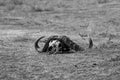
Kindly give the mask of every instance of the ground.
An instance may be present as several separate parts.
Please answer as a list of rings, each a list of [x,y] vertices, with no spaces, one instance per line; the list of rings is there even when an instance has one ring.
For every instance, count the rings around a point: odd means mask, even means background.
[[[0,0],[0,80],[120,80],[120,0]],[[46,53],[38,53],[34,48],[34,42],[41,36],[45,36],[56,35],[54,34],[61,35],[65,35],[69,37],[78,44],[86,49],[85,51],[81,52],[72,53],[58,54],[49,55]],[[89,35],[93,39],[94,45],[93,49],[87,49],[88,45],[88,41],[83,40],[79,35],[80,34],[85,35]],[[41,49],[44,43],[40,43]]]

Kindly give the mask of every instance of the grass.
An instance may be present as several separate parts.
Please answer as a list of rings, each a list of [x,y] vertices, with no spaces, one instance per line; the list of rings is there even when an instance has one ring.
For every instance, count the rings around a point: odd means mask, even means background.
[[[59,1],[53,0],[50,1],[46,0],[1,0],[0,3],[0,32],[0,80],[120,80],[120,56],[119,51],[120,53],[119,38],[120,34],[119,33],[119,11],[119,1],[115,0],[78,0],[80,1],[74,0],[57,0]],[[61,54],[49,55],[46,53],[37,53],[34,48],[34,43],[39,37],[43,35],[47,37],[55,34],[62,35],[66,35],[70,37],[74,41],[82,46],[86,48],[86,51],[81,52]],[[90,36],[93,39],[95,47],[92,49],[87,49],[87,41],[84,41],[79,35],[79,33],[84,36],[85,34]],[[40,44],[40,45],[42,49],[42,44]]]
[[[91,79],[91,78],[96,80],[101,79],[112,79],[113,77],[108,78],[109,75],[114,76],[114,80],[117,80],[120,71],[119,68],[119,54],[116,52],[114,52],[114,54],[110,51],[106,49],[101,52],[99,50],[95,49],[87,51],[75,53],[66,54],[62,54],[48,55],[46,53],[42,53],[40,54],[35,51],[34,48],[33,44],[35,40],[31,35],[31,37],[24,34],[23,36],[19,36],[11,38],[10,37],[8,42],[3,41],[3,42],[5,46],[2,45],[0,48],[1,48],[0,61],[1,62],[0,67],[0,79],[3,80],[40,80],[38,79],[47,80],[72,80],[87,79],[87,80]],[[29,31],[29,36],[30,34],[32,35],[34,33],[30,33]],[[112,56],[116,56],[117,57],[112,57]]]

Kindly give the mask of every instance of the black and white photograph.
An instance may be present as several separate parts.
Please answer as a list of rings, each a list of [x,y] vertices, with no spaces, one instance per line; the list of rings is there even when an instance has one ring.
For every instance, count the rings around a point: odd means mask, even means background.
[[[120,0],[0,0],[0,80],[120,80]]]

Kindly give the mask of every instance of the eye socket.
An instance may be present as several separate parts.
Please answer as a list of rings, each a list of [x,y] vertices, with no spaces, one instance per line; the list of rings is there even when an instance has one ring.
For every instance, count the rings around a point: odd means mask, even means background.
[[[51,51],[53,47],[51,45],[48,49],[48,51]]]
[[[62,47],[62,45],[63,44],[59,43],[58,47]]]

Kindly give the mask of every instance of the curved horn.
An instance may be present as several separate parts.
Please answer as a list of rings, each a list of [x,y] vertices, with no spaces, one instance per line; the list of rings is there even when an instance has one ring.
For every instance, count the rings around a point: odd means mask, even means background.
[[[37,49],[40,48],[38,44],[38,43],[41,39],[45,37],[46,36],[43,36],[38,39],[37,40],[34,45],[34,46],[36,50],[36,51],[40,52],[42,52]]]
[[[90,37],[89,39],[89,48],[92,48],[93,46],[93,41]]]
[[[88,36],[90,35],[86,35],[89,37],[89,47],[87,48],[92,48],[93,46],[93,40]],[[82,37],[84,36],[83,35],[79,33],[79,36],[84,40],[86,39]]]

